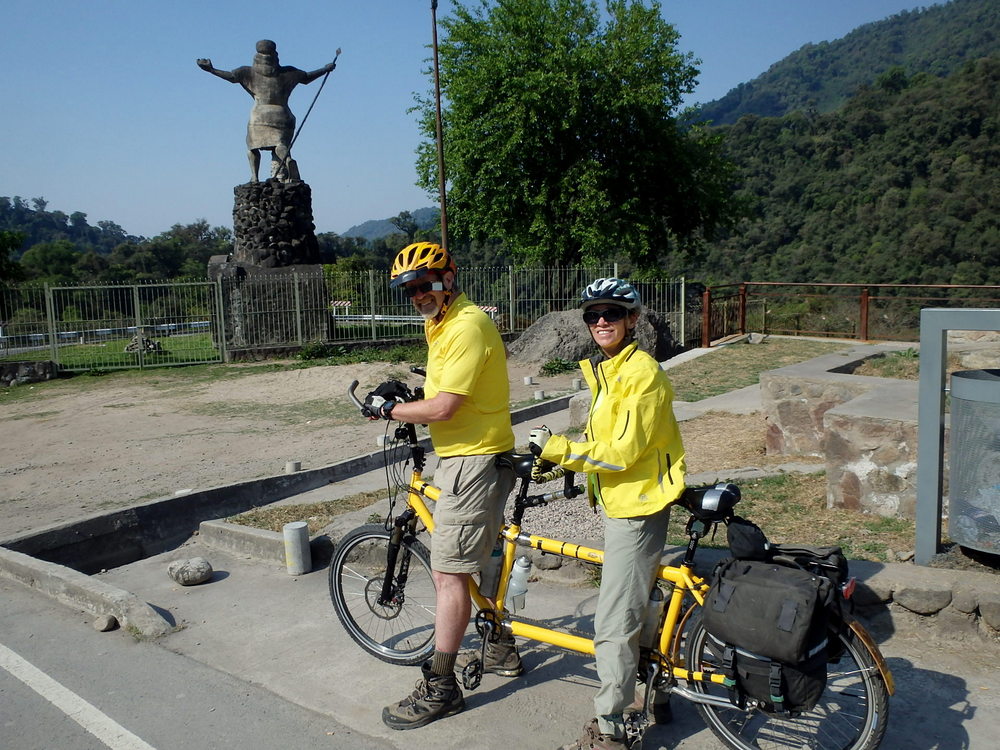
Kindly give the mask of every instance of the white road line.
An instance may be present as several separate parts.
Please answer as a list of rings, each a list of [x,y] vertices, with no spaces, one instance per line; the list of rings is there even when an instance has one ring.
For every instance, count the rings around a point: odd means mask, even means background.
[[[6,647],[0,644],[0,666],[59,709],[106,745],[113,750],[156,750],[152,746],[127,730],[91,704],[69,690]]]

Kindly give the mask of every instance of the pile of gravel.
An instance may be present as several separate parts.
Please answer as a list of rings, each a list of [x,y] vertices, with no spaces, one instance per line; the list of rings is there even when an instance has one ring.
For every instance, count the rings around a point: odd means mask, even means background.
[[[575,498],[559,500],[542,507],[530,508],[525,511],[522,529],[525,533],[578,543],[588,543],[603,547],[604,525],[604,513],[599,507],[595,510],[590,507],[586,495],[581,495]],[[530,494],[554,491],[561,488],[562,480],[545,485],[531,485]],[[513,498],[508,503],[506,516],[509,520],[513,507]],[[582,476],[578,475],[577,479],[582,480]]]

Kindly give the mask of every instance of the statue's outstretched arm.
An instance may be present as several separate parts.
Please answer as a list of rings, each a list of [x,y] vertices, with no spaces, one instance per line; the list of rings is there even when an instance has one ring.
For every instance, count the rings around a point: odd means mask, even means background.
[[[233,83],[239,82],[233,72],[218,69],[213,66],[211,60],[202,58],[196,61],[197,65],[203,70]]]
[[[321,68],[304,74],[302,83],[308,84],[323,75],[333,71],[336,67],[336,62],[331,62]]]

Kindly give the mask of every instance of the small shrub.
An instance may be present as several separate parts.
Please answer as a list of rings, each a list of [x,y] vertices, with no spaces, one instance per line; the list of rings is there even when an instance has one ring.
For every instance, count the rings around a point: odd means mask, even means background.
[[[541,366],[539,374],[545,376],[555,376],[579,369],[578,363],[560,358],[556,358],[546,362]]]
[[[334,347],[328,344],[321,342],[311,342],[304,345],[297,354],[298,359],[307,361],[310,360],[325,359],[334,355],[335,351]]]

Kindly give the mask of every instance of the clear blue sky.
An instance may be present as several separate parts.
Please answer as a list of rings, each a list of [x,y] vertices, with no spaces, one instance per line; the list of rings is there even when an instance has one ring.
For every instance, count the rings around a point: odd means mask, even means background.
[[[251,64],[257,39],[275,39],[282,63],[313,71],[331,60],[338,46],[344,50],[293,150],[304,180],[312,186],[316,230],[342,232],[356,223],[435,204],[415,185],[414,152],[419,139],[411,107],[414,93],[430,88],[424,74],[432,34],[430,0],[285,0],[281,2],[218,0],[3,0],[3,34],[0,50],[3,155],[0,159],[0,196],[45,197],[49,210],[86,212],[90,223],[111,219],[131,234],[154,236],[174,224],[206,219],[212,225],[231,226],[232,187],[250,179],[243,138],[252,100],[241,88],[199,70],[194,60],[208,56],[219,69]],[[663,0],[664,15],[681,33],[680,49],[702,59],[700,83],[692,102],[714,100],[805,44],[840,38],[859,25],[908,9],[935,4],[895,0]],[[290,106],[301,122],[322,80],[294,91]],[[439,18],[451,12],[452,0],[440,0]],[[262,156],[261,177],[268,176],[269,153]]]

